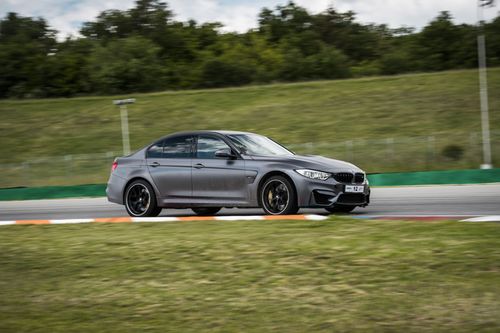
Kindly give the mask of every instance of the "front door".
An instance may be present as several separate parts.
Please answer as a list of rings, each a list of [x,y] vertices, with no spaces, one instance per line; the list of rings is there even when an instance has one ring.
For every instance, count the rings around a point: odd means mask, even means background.
[[[238,203],[242,204],[248,202],[248,189],[245,172],[245,161],[241,159],[216,158],[215,152],[222,149],[230,150],[229,145],[220,137],[213,135],[199,135],[197,141],[195,155],[192,162],[192,180],[193,196],[194,202],[207,204],[228,203]]]

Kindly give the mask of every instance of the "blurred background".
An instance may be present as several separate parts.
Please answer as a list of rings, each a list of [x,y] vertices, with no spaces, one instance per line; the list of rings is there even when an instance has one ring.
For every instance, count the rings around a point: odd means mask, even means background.
[[[468,23],[456,22],[451,11],[437,11],[427,18],[420,15],[421,26],[394,26],[394,22],[365,23],[370,19],[364,11],[363,21],[342,2],[316,2],[316,7],[290,2],[258,2],[256,15],[241,8],[234,16],[247,18],[250,26],[237,29],[215,21],[200,21],[176,16],[176,3],[182,11],[188,10],[176,0],[172,6],[157,0],[138,0],[127,8],[117,3],[116,8],[103,10],[89,21],[72,23],[76,30],[56,31],[43,12],[32,16],[13,12],[15,0],[0,5],[0,187],[86,184],[106,182],[112,160],[123,154],[120,109],[111,102],[115,99],[134,97],[137,101],[128,107],[131,149],[138,149],[156,138],[178,130],[212,129],[246,130],[263,134],[281,142],[297,153],[322,155],[352,161],[370,173],[478,168],[483,161],[478,65],[477,35],[485,35],[488,72],[492,165],[500,164],[500,19],[490,0],[468,1],[472,19]],[[52,20],[64,28],[60,17]],[[196,13],[196,1],[190,4]],[[55,12],[47,10],[47,17]],[[406,22],[403,15],[398,22]],[[418,16],[414,11],[408,17]]]

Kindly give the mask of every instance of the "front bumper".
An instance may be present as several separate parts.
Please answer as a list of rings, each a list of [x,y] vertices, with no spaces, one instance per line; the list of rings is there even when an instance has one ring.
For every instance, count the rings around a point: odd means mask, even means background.
[[[310,207],[329,207],[337,204],[353,206],[362,206],[364,207],[368,205],[370,201],[370,192],[368,188],[368,193],[350,193],[340,192],[336,193],[331,191],[317,190],[313,190],[310,197]]]
[[[370,188],[368,184],[347,184],[339,183],[332,179],[330,179],[323,181],[310,180],[304,177],[294,177],[294,182],[297,189],[298,201],[299,207],[330,207],[336,204],[356,206],[367,206],[370,202]],[[362,185],[365,187],[363,193],[345,193],[345,185]]]

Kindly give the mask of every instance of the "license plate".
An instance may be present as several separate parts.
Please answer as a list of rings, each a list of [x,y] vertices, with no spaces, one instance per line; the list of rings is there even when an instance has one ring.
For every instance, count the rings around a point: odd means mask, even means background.
[[[364,191],[364,186],[346,185],[345,188],[345,192],[348,193],[363,193]]]

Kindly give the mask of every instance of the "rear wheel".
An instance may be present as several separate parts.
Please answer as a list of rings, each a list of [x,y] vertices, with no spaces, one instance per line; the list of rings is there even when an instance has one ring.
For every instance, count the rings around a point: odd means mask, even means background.
[[[337,205],[339,204],[335,205],[334,206],[325,208],[328,212],[333,213],[348,213],[352,211],[356,208],[356,206],[342,205]]]
[[[157,205],[156,198],[154,191],[150,184],[144,180],[136,180],[129,185],[126,189],[125,196],[125,205],[127,212],[130,216],[137,217],[154,217],[159,215],[162,209]]]
[[[195,208],[191,208],[195,214],[202,216],[209,216],[214,215],[221,210],[221,207],[199,207]]]
[[[260,202],[266,214],[277,215],[288,215],[297,213],[298,209],[296,193],[293,186],[289,180],[281,176],[272,176],[263,184],[260,196]]]

